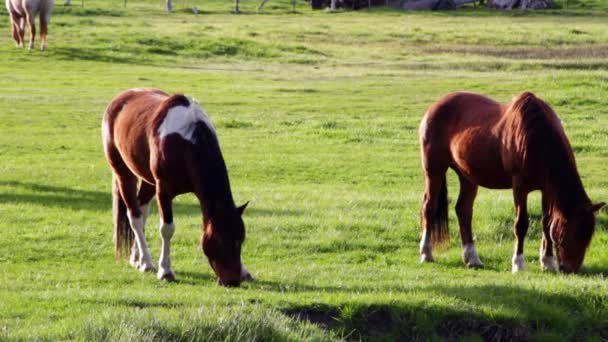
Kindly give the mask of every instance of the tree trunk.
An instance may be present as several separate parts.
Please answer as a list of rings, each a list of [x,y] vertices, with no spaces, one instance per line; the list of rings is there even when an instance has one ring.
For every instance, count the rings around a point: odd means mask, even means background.
[[[173,9],[172,0],[166,0],[166,6],[167,12],[171,13]]]
[[[234,12],[235,14],[239,14],[240,10],[239,8],[239,4],[240,0],[235,0],[235,7]]]

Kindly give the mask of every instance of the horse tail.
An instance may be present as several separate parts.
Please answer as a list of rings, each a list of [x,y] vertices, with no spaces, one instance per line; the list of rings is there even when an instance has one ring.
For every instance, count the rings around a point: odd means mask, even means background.
[[[113,198],[113,211],[114,231],[115,253],[115,257],[117,260],[121,259],[124,255],[128,255],[134,239],[134,234],[130,226],[127,215],[127,208],[125,203],[120,194],[117,178],[114,175],[113,180],[112,194]]]
[[[444,174],[442,181],[442,183],[437,200],[435,211],[432,215],[432,223],[429,228],[430,228],[431,240],[434,245],[441,245],[446,243],[449,239],[448,210],[448,198],[446,177]]]

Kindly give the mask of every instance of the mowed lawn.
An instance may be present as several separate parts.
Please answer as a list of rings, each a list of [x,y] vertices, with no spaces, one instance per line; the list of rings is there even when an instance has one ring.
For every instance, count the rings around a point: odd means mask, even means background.
[[[474,7],[453,12],[411,13],[381,9],[333,13],[311,12],[301,0],[292,14],[290,1],[269,0],[263,12],[255,13],[256,2],[245,0],[242,15],[232,15],[230,1],[175,1],[176,12],[166,15],[161,1],[118,1],[86,0],[67,9],[57,0],[46,52],[16,49],[11,39],[8,15],[0,12],[0,340],[302,340],[485,339],[608,340],[608,216],[603,208],[581,275],[541,273],[538,260],[540,237],[540,195],[530,196],[531,227],[525,244],[526,272],[511,275],[513,203],[510,191],[479,190],[472,227],[484,269],[470,271],[463,266],[455,213],[450,209],[451,244],[436,252],[436,264],[418,264],[419,214],[423,188],[417,133],[419,120],[430,103],[451,91],[471,90],[505,101],[527,89],[549,102],[560,116],[577,158],[578,168],[587,191],[594,201],[608,201],[608,5],[607,1],[559,3],[562,8],[536,13],[500,12]],[[245,215],[247,238],[243,251],[243,260],[256,280],[233,290],[220,287],[199,248],[201,218],[194,195],[183,195],[175,201],[176,228],[171,258],[179,281],[167,284],[114,260],[111,216],[111,173],[102,154],[100,124],[104,108],[119,91],[134,87],[153,87],[194,96],[204,106],[216,126],[237,204],[251,201]],[[159,258],[158,211],[153,209],[146,233],[153,257]],[[451,209],[458,193],[457,178],[450,172],[448,178]],[[202,13],[194,16],[187,7],[198,5]]]

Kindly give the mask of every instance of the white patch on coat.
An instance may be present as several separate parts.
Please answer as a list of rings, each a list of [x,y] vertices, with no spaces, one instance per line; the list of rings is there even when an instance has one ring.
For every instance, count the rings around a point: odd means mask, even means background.
[[[512,259],[512,273],[515,273],[520,272],[525,270],[525,259],[523,254],[518,254],[520,255],[514,255]]]
[[[158,134],[161,139],[171,134],[177,133],[185,139],[193,143],[194,143],[193,133],[198,122],[204,122],[213,134],[216,134],[215,129],[210,120],[208,115],[195,100],[191,99],[191,104],[188,106],[180,106],[172,107],[167,113],[163,121],[158,130]]]

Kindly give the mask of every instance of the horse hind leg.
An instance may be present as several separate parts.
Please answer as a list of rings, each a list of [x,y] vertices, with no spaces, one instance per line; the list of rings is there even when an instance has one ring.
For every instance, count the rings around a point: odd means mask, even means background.
[[[419,248],[421,264],[422,263],[435,261],[432,254],[432,247],[434,243],[441,243],[448,239],[447,222],[447,187],[445,173],[445,169],[440,176],[431,176],[427,173],[425,176],[425,193],[422,207],[421,224],[423,230]]]
[[[150,202],[155,192],[155,187],[145,182],[142,182],[139,189],[138,194],[138,203],[139,203],[143,218],[143,223],[142,223],[144,235],[145,235],[145,227],[146,221],[150,211]],[[130,257],[129,262],[133,267],[138,269],[140,266],[140,251],[138,246],[137,241],[133,241],[131,249],[131,253]]]
[[[137,193],[137,179],[130,171],[117,176],[119,192],[127,208],[127,217],[134,235],[134,240],[137,246],[137,250],[139,255],[137,267],[140,272],[156,271],[145,239],[144,229],[145,223],[145,217],[142,206],[140,206]]]
[[[34,15],[28,10],[26,10],[26,19],[28,26],[30,30],[30,36],[29,45],[28,49],[31,50],[34,48],[35,36],[36,31]]]
[[[48,29],[48,20],[45,15],[41,14],[40,17],[40,50],[43,51],[46,49],[46,41]]]
[[[11,11],[11,28],[13,39],[14,40],[17,47],[22,48],[23,46],[23,34],[24,36],[23,29],[23,17],[21,17]]]
[[[473,239],[471,223],[472,223],[473,207],[474,201],[477,194],[478,186],[469,181],[460,174],[459,173],[460,187],[460,193],[455,208],[459,223],[462,246],[463,246],[463,260],[466,266],[470,268],[479,268],[484,266],[477,253]]]

